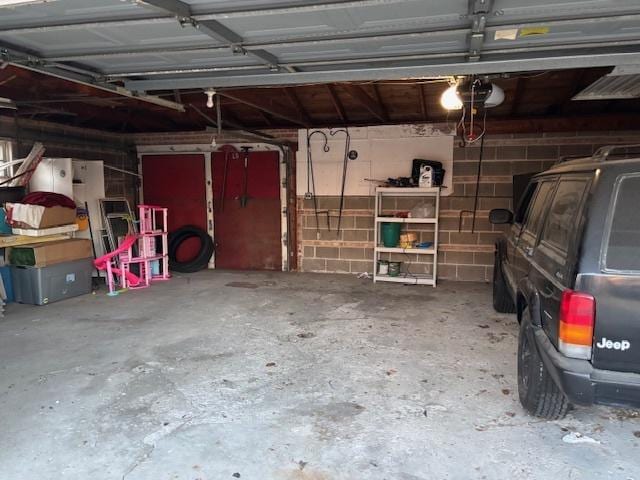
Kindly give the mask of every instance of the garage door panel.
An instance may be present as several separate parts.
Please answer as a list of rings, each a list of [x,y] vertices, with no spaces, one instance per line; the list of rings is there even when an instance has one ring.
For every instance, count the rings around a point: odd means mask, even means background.
[[[250,270],[280,270],[282,265],[280,202],[279,157],[278,152],[252,152],[249,157],[247,173],[247,203],[243,207],[240,200],[244,192],[244,161],[243,154],[229,158],[226,163],[224,154],[218,152],[213,155],[214,220],[215,224],[216,256],[216,268]],[[227,167],[225,176],[225,162]]]
[[[267,15],[263,14],[226,18],[222,20],[225,26],[239,33],[248,41],[268,41],[290,36],[303,37],[311,37],[332,34],[350,34],[383,31],[387,32],[415,28],[453,27],[466,25],[459,12],[467,10],[468,2],[464,0],[457,0],[446,2],[432,2],[427,6],[423,0],[394,2],[394,1],[368,5],[364,7],[352,6],[338,6],[320,11],[291,12],[284,15],[275,13]]]
[[[168,228],[170,233],[185,225],[194,225],[207,231],[206,217],[205,157],[196,153],[192,155],[176,154],[174,155],[144,155],[142,159],[144,203],[168,208]],[[183,258],[192,257],[197,252],[198,243],[190,243],[180,252]]]

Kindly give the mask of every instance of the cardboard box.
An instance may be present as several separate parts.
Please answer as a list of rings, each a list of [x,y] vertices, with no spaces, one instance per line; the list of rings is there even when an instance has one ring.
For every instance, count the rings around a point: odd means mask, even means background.
[[[30,266],[41,267],[82,259],[91,258],[93,257],[91,241],[87,239],[69,239],[57,241],[31,244],[27,246],[13,247],[10,249],[8,257],[11,265],[18,266]]]
[[[76,221],[76,209],[59,206],[54,206],[45,208],[38,222],[38,221],[29,222],[19,221],[14,218],[14,227],[19,228],[25,228],[42,229],[60,226],[63,225],[74,224]]]
[[[31,227],[40,229],[76,223],[76,210],[74,209],[58,206],[54,206],[52,207],[46,207],[40,221],[40,225],[34,225]]]
[[[32,237],[46,237],[54,235],[62,235],[71,233],[76,231],[79,229],[77,224],[70,224],[55,227],[35,229],[33,228],[12,228],[13,235]],[[32,241],[36,242],[39,240],[35,239]]]

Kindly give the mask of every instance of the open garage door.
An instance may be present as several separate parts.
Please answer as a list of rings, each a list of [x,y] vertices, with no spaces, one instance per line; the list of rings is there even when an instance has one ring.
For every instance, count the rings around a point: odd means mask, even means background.
[[[171,154],[169,155],[146,155],[142,156],[143,186],[144,203],[169,208],[168,221],[169,233],[185,225],[194,225],[206,231],[205,168],[204,154]],[[193,258],[197,253],[200,244],[198,239],[192,238],[183,242],[177,252],[178,260]]]

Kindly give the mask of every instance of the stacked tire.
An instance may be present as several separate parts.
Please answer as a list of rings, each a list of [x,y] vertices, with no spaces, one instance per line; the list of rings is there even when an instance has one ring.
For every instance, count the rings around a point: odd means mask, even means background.
[[[198,227],[192,225],[188,225],[180,228],[170,233],[168,241],[169,269],[173,271],[181,273],[193,273],[206,268],[214,251],[214,245],[213,241],[207,232]],[[191,259],[180,261],[177,257],[177,253],[182,243],[190,238],[198,238],[200,242],[200,247],[198,253]]]

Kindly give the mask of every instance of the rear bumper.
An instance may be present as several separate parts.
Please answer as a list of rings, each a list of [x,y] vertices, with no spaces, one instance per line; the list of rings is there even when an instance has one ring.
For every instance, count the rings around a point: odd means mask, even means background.
[[[533,331],[538,351],[546,367],[559,387],[572,403],[580,405],[589,405],[594,403],[640,407],[640,374],[594,369],[589,361],[568,358],[558,352],[542,329],[534,326]]]

